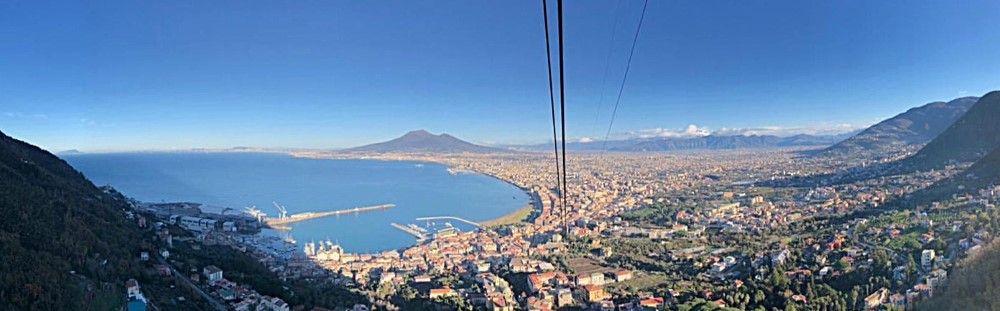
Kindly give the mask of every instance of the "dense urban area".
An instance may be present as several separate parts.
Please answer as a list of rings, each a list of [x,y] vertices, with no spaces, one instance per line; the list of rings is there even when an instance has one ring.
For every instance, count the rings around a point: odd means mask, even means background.
[[[630,153],[570,153],[565,210],[557,188],[551,156],[543,154],[381,154],[299,153],[295,156],[333,159],[352,158],[443,163],[462,173],[487,174],[516,185],[532,195],[533,209],[525,218],[468,232],[438,233],[408,248],[374,254],[351,254],[331,242],[310,243],[290,256],[282,256],[259,237],[238,232],[231,222],[202,226],[180,222],[177,208],[147,216],[128,215],[156,241],[165,241],[163,248],[139,255],[150,263],[145,282],[167,282],[199,297],[199,302],[157,294],[151,306],[170,304],[204,304],[222,310],[292,310],[307,307],[323,311],[319,299],[299,293],[309,287],[329,288],[327,292],[309,295],[339,295],[328,306],[356,310],[460,309],[465,310],[709,310],[713,309],[814,310],[904,309],[914,307],[947,283],[949,270],[961,259],[986,247],[1000,223],[994,204],[1000,188],[985,188],[975,193],[903,208],[898,204],[910,194],[969,167],[949,164],[945,169],[834,183],[825,181],[851,179],[850,175],[905,157],[914,151],[906,148],[881,158],[808,158],[795,149],[644,154]],[[129,301],[147,301],[137,280],[127,280]],[[137,211],[159,212],[166,207],[133,202]],[[282,284],[300,284],[297,289],[260,279],[270,274]]]

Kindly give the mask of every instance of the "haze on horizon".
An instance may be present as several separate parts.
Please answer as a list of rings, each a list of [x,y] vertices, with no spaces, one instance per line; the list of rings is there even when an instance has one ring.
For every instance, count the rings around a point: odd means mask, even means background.
[[[420,3],[406,1],[277,3],[253,2],[212,2],[0,3],[0,127],[0,131],[54,151],[73,149],[88,151],[252,147],[342,148],[389,140],[415,128],[450,134],[479,144],[541,143],[551,138],[541,4],[535,1],[494,3],[455,1]],[[982,95],[1000,85],[1000,19],[995,18],[1000,2],[982,0],[954,3],[937,1],[804,3],[791,1],[650,2],[612,138],[749,132],[788,135],[802,133],[830,134],[855,130],[927,102]],[[642,2],[572,1],[566,7],[567,136],[577,139],[603,140]]]

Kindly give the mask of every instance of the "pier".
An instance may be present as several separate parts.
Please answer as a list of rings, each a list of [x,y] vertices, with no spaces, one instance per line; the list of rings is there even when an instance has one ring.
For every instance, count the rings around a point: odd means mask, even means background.
[[[426,239],[427,236],[423,233],[412,228],[396,223],[391,223],[391,226],[410,234],[415,236],[418,240],[422,240]]]
[[[451,216],[436,216],[432,217],[426,217],[416,218],[416,220],[420,221],[443,220],[454,220],[469,224],[478,228],[482,226],[481,225],[477,223],[463,218]]]
[[[359,213],[386,209],[395,207],[395,204],[385,204],[381,205],[365,207],[360,207],[349,209],[321,212],[306,212],[278,218],[265,218],[264,221],[268,226],[276,226],[285,225],[291,223],[309,220],[331,216],[335,216]]]

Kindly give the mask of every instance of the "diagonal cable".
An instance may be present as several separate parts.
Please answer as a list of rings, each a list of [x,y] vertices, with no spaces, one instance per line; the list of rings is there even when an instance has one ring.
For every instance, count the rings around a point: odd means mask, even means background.
[[[610,136],[611,130],[612,130],[616,115],[622,96],[623,92],[628,76],[636,45],[643,22],[648,4],[648,0],[645,0],[641,15],[634,36],[625,70],[615,104],[607,132],[602,147],[602,152],[607,150],[607,142]]]

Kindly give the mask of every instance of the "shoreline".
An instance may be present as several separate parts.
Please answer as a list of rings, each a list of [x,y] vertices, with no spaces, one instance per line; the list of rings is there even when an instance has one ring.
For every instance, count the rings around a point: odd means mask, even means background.
[[[449,163],[424,159],[387,158],[368,155],[364,156],[352,157],[346,155],[342,157],[325,157],[321,154],[297,152],[285,153],[291,157],[325,160],[371,160],[393,162],[409,162],[434,164],[443,166],[450,172],[453,170],[458,173],[472,173],[490,177],[514,187],[521,191],[528,197],[528,201],[522,207],[507,214],[494,218],[477,222],[484,227],[491,227],[510,224],[524,223],[539,204],[536,200],[535,194],[529,189],[502,178],[493,174],[470,169],[463,169]],[[524,215],[517,221],[512,221],[509,219],[523,213]]]
[[[535,209],[533,203],[529,203],[523,207],[508,214],[488,221],[479,222],[480,226],[489,228],[490,227],[494,227],[523,223],[531,216]]]

